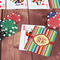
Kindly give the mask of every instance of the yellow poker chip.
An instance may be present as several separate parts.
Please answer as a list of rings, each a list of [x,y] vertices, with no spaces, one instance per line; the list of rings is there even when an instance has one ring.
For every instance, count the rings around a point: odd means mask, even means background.
[[[5,31],[6,35],[4,36],[11,36],[15,33],[17,32],[18,28],[18,27],[14,21],[12,20],[7,20],[9,19],[2,21],[1,26],[1,30],[4,31]]]

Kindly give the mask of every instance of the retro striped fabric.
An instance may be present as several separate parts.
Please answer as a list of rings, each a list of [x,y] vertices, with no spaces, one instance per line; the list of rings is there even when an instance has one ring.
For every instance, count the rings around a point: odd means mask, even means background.
[[[60,8],[60,1],[58,0],[49,0],[50,8]]]
[[[53,46],[54,45],[49,44],[44,46],[37,46],[34,42],[32,38],[29,38],[29,39],[26,44],[24,48],[25,49],[27,50],[25,51],[30,51],[41,55],[46,56],[48,57],[50,54],[51,50]],[[51,42],[54,42],[57,34],[57,32],[52,30],[40,27],[36,26],[35,26],[31,35],[31,36],[35,36],[39,34],[43,34],[48,37]]]

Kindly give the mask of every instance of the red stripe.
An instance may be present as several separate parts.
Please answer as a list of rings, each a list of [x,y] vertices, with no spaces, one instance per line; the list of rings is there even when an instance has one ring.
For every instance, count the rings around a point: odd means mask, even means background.
[[[52,7],[51,0],[49,0],[49,3],[51,9]]]

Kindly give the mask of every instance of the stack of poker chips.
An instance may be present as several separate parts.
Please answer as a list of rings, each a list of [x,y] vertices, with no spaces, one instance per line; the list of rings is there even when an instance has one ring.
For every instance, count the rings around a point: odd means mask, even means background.
[[[44,0],[33,0],[31,1],[37,3],[37,5],[41,5],[41,2],[44,1],[42,2],[46,1]]]
[[[1,25],[2,21],[0,19],[0,40],[2,40],[5,36],[5,32],[1,30]]]
[[[21,18],[20,15],[13,13],[12,13],[8,15],[3,19],[3,21],[0,20],[0,40],[1,40],[6,36],[7,37],[11,36],[17,32],[18,28],[18,26],[16,25],[19,21],[20,23]]]
[[[25,0],[9,0],[15,3],[17,5],[21,5],[19,4]]]
[[[60,8],[60,1],[58,0],[49,0],[50,8]]]

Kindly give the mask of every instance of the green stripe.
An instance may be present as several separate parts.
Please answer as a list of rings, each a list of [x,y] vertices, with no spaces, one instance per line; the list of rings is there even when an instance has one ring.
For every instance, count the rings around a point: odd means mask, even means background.
[[[53,42],[54,42],[57,35],[57,31],[55,34],[55,36],[53,40]]]
[[[47,52],[48,53],[51,46],[50,43],[47,48],[46,52],[44,56],[47,56]]]
[[[47,50],[46,56],[48,56],[49,51],[50,53],[51,45],[49,43],[50,46]]]
[[[29,51],[31,51],[34,45],[34,43],[32,39],[32,43],[28,50]],[[35,35],[39,34],[39,33],[41,29],[41,27],[39,27]]]
[[[55,8],[58,8],[57,3],[57,1],[55,0],[53,0]]]
[[[53,31],[53,33],[50,40],[51,41],[53,42],[54,36],[55,38],[56,31]]]
[[[52,44],[48,53],[48,57],[49,56],[53,46]]]
[[[39,34],[39,33],[41,29],[41,28],[40,26],[35,35]]]
[[[32,41],[31,45],[28,51],[31,51],[34,45],[34,42]]]

